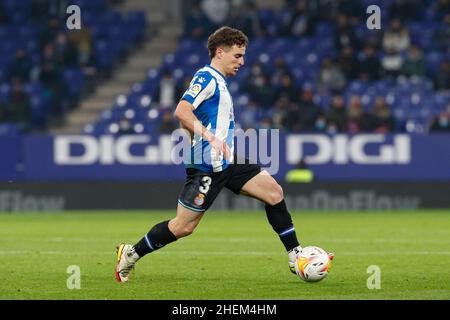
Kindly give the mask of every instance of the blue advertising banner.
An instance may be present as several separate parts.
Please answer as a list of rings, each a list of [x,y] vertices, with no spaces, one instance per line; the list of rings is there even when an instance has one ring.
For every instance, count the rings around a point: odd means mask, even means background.
[[[23,172],[24,168],[23,163],[23,141],[22,137],[18,136],[14,136],[12,137],[0,137],[0,179],[4,181],[11,181],[23,178]]]
[[[450,180],[450,134],[411,135],[405,134],[388,135],[378,134],[339,135],[311,134],[282,135],[277,133],[260,133],[254,136],[246,134],[246,146],[236,143],[235,151],[240,154],[245,151],[249,158],[258,162],[277,178],[283,180],[287,172],[295,167],[303,159],[319,181],[391,181]],[[147,135],[103,136],[97,137],[86,135],[51,136],[47,135],[30,135],[22,137],[6,138],[0,139],[0,181],[19,180],[140,180],[180,181],[184,179],[184,165],[177,155],[183,154],[183,146],[169,135],[164,135],[154,139]]]

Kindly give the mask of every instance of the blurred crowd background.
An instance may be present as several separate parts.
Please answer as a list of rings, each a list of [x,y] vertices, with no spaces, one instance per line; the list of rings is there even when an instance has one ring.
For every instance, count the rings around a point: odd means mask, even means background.
[[[384,133],[395,132],[421,133],[450,131],[450,0],[315,0],[286,0],[279,10],[258,7],[257,2],[249,0],[193,0],[180,2],[184,29],[176,50],[165,54],[159,67],[148,70],[146,78],[118,96],[114,104],[99,114],[96,122],[84,124],[82,132],[93,134],[117,134],[146,133],[156,136],[177,129],[172,112],[196,70],[209,62],[206,41],[209,34],[222,25],[239,28],[248,35],[250,42],[245,59],[246,64],[236,77],[228,79],[228,86],[234,100],[236,122],[240,128],[278,128],[285,132],[351,133],[368,132]],[[69,2],[82,6],[82,30],[67,30],[65,2],[25,0],[21,1],[0,0],[0,134],[19,134],[23,132],[44,131],[51,125],[63,126],[66,113],[78,106],[80,100],[95,93],[98,84],[115,72],[117,63],[129,56],[145,39],[145,28],[153,22],[147,21],[143,12],[135,11],[124,14],[113,10],[112,5],[123,1],[90,0]],[[366,8],[373,3],[381,8],[381,30],[368,30]]]

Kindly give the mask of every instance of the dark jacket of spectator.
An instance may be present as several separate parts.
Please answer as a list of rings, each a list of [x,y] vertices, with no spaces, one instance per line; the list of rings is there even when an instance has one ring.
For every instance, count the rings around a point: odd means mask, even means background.
[[[271,85],[269,76],[263,69],[262,65],[256,62],[251,68],[249,75],[245,78],[244,83],[242,89],[249,94],[251,100],[255,102],[260,106],[266,107],[270,107],[274,104],[276,96],[275,88]]]
[[[15,54],[15,58],[12,62],[9,67],[8,74],[10,80],[14,79],[18,79],[22,82],[28,82],[30,78],[30,74],[32,67],[31,61],[29,59],[24,49],[18,49]]]
[[[444,111],[437,116],[438,117],[433,118],[432,122],[430,126],[430,131],[435,132],[450,132],[450,112]]]
[[[341,95],[338,95],[333,97],[330,105],[326,115],[328,123],[333,123],[336,127],[338,132],[347,132],[347,112],[344,99]]]
[[[383,97],[380,96],[375,99],[375,102],[372,111],[373,130],[378,133],[385,133],[392,132],[395,128],[395,120],[390,108],[386,103]]]
[[[65,67],[73,67],[78,65],[78,51],[77,47],[68,40],[67,35],[63,32],[59,32],[56,37],[54,47],[55,45],[55,53],[58,60],[59,64]]]
[[[320,107],[314,103],[313,98],[313,94],[312,90],[307,89],[302,92],[300,101],[299,106],[299,116],[298,116],[300,128],[301,131],[309,131],[314,130],[315,123],[317,118],[320,114]]]
[[[360,78],[371,81],[375,81],[379,79],[381,71],[382,70],[380,61],[377,56],[375,50],[372,46],[366,46],[364,50],[364,54],[363,58],[359,61],[360,71]]]
[[[393,0],[390,7],[389,6],[390,17],[398,18],[402,21],[407,21],[415,19],[420,18],[420,15],[423,8],[424,1],[420,0]]]
[[[230,13],[227,24],[231,27],[236,28],[242,31],[251,39],[255,37],[260,37],[265,34],[263,25],[261,21],[257,7],[253,1],[247,1],[241,5],[232,7]]]
[[[335,27],[333,36],[335,48],[339,51],[342,51],[346,47],[350,47],[356,50],[360,48],[360,42],[354,31],[354,27],[349,24],[348,16],[342,14],[337,17],[337,24]]]
[[[31,124],[31,103],[30,98],[25,91],[21,82],[19,81],[14,81],[11,96],[7,102],[6,109],[7,121],[18,124],[24,129],[27,129]]]
[[[2,1],[0,1],[0,26],[3,25],[8,25],[10,22],[9,16]]]
[[[295,101],[298,96],[299,91],[296,87],[292,78],[289,74],[286,74],[281,77],[280,85],[276,86],[275,93],[275,100],[277,100],[282,96],[287,96],[291,101]]]
[[[346,79],[351,80],[356,79],[360,73],[360,67],[359,62],[356,57],[352,48],[348,46],[343,48],[341,53],[338,59],[338,65],[339,67],[343,72],[346,77]]]
[[[314,34],[316,21],[315,21],[314,17],[309,14],[308,9],[307,2],[303,0],[299,0],[293,7],[288,7],[283,16],[279,32],[280,36],[294,37],[309,36]]]
[[[368,113],[364,111],[362,107],[361,99],[357,96],[351,98],[350,104],[347,110],[348,121],[347,122],[347,129],[349,133],[370,132],[373,126],[371,117]]]
[[[434,86],[436,90],[446,90],[450,89],[450,63],[449,61],[446,61],[442,62],[439,69],[434,76],[433,81],[434,79]]]
[[[450,13],[448,13],[443,19],[441,26],[436,30],[433,36],[433,42],[439,50],[450,50]]]
[[[401,74],[411,77],[409,76],[426,77],[426,66],[424,58],[422,53],[419,47],[412,45],[410,47],[406,58],[401,69]]]
[[[203,12],[198,1],[193,1],[192,5],[188,14],[184,19],[184,36],[192,38],[201,39],[206,38],[213,31],[214,27],[213,23],[209,19]]]
[[[178,126],[175,122],[174,119],[172,112],[167,111],[165,112],[164,112],[162,117],[162,121],[158,128],[159,133],[164,134],[170,134],[179,127]]]
[[[274,68],[270,75],[271,79],[271,84],[275,86],[277,86],[281,84],[281,80],[284,75],[288,75],[289,76],[293,79],[293,75],[290,67],[282,57],[276,57],[274,63]]]

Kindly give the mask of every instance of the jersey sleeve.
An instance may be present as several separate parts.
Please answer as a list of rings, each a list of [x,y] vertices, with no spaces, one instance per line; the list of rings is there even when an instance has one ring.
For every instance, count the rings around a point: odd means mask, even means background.
[[[204,101],[208,99],[213,96],[216,89],[216,82],[210,73],[206,72],[200,72],[195,76],[191,82],[189,87],[182,96],[181,100],[185,100],[191,104],[196,108]]]

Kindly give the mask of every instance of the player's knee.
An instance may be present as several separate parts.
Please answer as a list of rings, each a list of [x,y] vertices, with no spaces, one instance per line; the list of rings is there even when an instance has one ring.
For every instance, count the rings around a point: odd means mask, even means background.
[[[283,200],[284,196],[283,190],[281,186],[277,183],[276,183],[270,188],[270,192],[268,202],[269,205],[275,205],[279,203]]]
[[[192,234],[195,228],[196,227],[192,224],[184,224],[186,225],[179,226],[176,231],[176,234],[175,234],[177,238],[180,238],[188,236]]]
[[[169,225],[170,229],[173,234],[177,239],[188,236],[188,235],[192,234],[195,227],[195,226],[181,222],[178,221],[177,222],[175,218],[172,225]]]
[[[191,226],[187,226],[182,229],[182,233],[184,237],[187,236],[191,235],[193,233],[194,229],[195,228]]]

